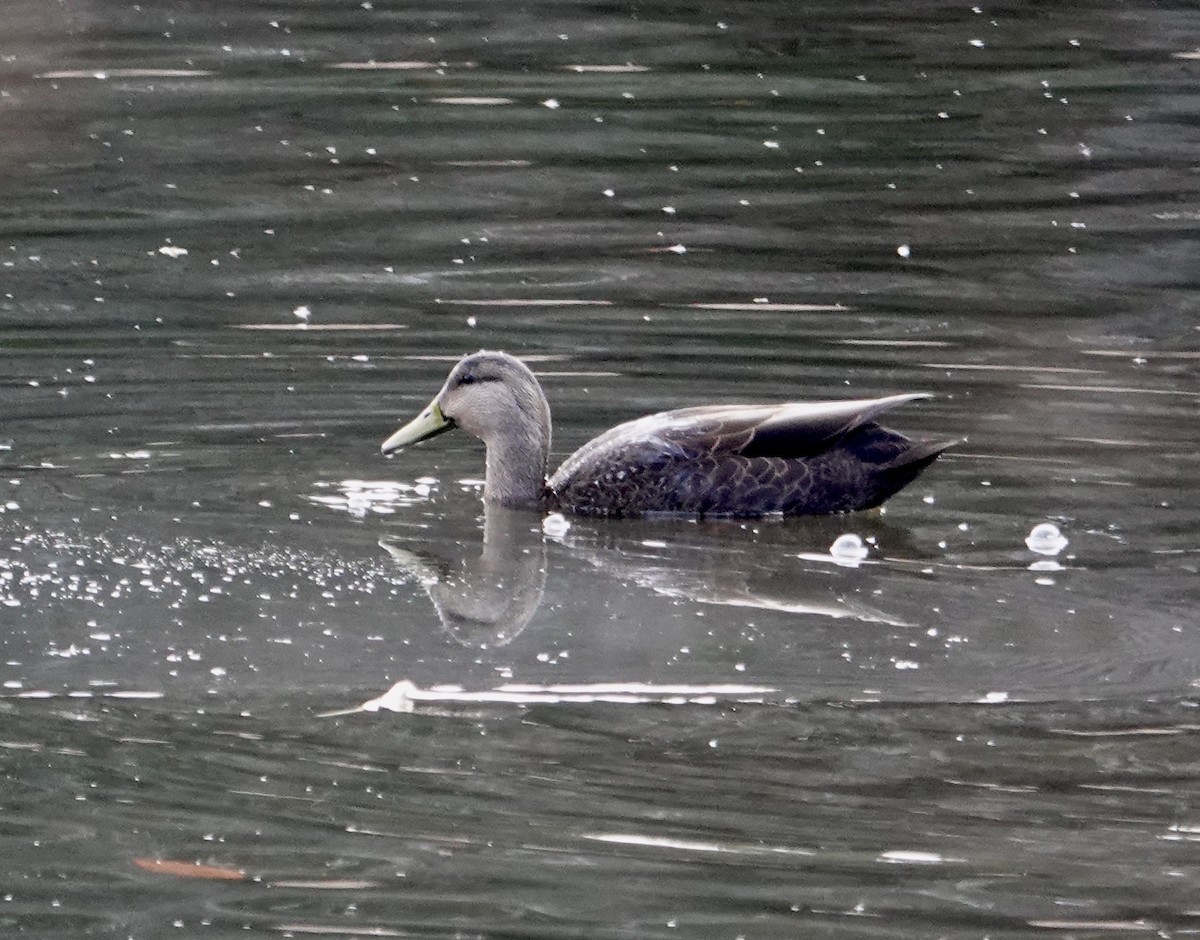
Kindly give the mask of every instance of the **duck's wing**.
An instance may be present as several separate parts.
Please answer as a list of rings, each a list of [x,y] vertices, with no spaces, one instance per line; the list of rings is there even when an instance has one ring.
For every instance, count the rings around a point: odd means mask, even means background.
[[[616,431],[628,430],[620,436],[628,440],[640,431],[685,451],[698,451],[715,456],[725,454],[758,457],[802,458],[822,453],[845,435],[893,407],[912,401],[931,397],[930,393],[907,393],[879,398],[824,402],[795,402],[772,405],[728,406],[703,406],[658,414],[612,429]],[[592,443],[601,442],[608,434]]]
[[[567,480],[593,468],[615,462],[646,464],[667,457],[682,459],[725,456],[801,458],[821,453],[844,435],[891,408],[910,401],[932,397],[927,393],[909,393],[874,399],[822,402],[798,402],[768,405],[727,405],[701,406],[654,414],[616,426],[583,446],[565,461],[551,482]]]

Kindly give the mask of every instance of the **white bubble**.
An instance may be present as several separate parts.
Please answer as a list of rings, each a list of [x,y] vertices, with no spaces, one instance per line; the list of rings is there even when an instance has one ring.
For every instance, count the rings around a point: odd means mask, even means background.
[[[830,547],[829,552],[836,562],[841,565],[855,566],[868,555],[869,551],[863,541],[857,534],[847,533],[838,537]]]
[[[1062,533],[1058,527],[1052,523],[1042,523],[1033,527],[1024,542],[1030,550],[1036,553],[1044,555],[1058,555],[1068,544],[1068,540]]]
[[[560,538],[565,535],[570,528],[571,524],[561,513],[552,513],[543,520],[542,526],[544,533],[554,538]]]

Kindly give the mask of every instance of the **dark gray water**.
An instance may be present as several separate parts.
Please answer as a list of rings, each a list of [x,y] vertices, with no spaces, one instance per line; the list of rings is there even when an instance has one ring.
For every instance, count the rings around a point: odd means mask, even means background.
[[[31,937],[288,936],[586,938],[1189,936],[1200,930],[1197,566],[1200,562],[1198,308],[1200,13],[1191,5],[906,4],[454,4],[7,0],[0,37],[0,821],[0,934]],[[907,433],[968,439],[877,514],[785,522],[585,521],[546,535],[537,517],[481,513],[482,447],[455,434],[384,460],[377,444],[435,393],[452,361],[483,346],[528,358],[552,399],[555,461],[617,421],[685,404],[935,392],[891,420]],[[867,540],[863,564],[835,564],[828,547],[845,532]],[[1024,540],[1049,521],[1067,545],[1037,553]]]

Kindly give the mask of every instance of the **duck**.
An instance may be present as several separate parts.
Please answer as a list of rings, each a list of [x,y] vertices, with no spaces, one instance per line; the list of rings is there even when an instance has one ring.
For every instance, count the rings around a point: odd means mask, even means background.
[[[485,504],[517,509],[601,517],[756,517],[836,514],[876,508],[910,483],[956,440],[914,440],[879,425],[875,418],[894,407],[933,396],[923,391],[876,398],[834,401],[702,405],[653,414],[623,423],[598,436],[570,455],[552,475],[547,476],[551,442],[551,411],[539,381],[525,362],[507,352],[483,350],[460,359],[429,406],[381,443],[384,456],[458,427],[483,441],[486,447]]]

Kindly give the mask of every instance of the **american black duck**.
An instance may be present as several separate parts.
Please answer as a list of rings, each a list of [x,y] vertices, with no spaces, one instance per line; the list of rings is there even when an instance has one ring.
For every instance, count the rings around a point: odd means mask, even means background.
[[[459,360],[430,406],[381,444],[385,455],[458,426],[484,441],[486,449],[485,501],[509,507],[605,516],[642,516],[661,513],[708,516],[814,515],[860,510],[878,506],[910,482],[954,441],[915,441],[880,426],[873,418],[894,406],[931,396],[921,392],[850,401],[701,406],[654,414],[616,426],[578,449],[547,479],[551,432],[550,410],[537,378],[521,360],[502,352],[482,351]]]

